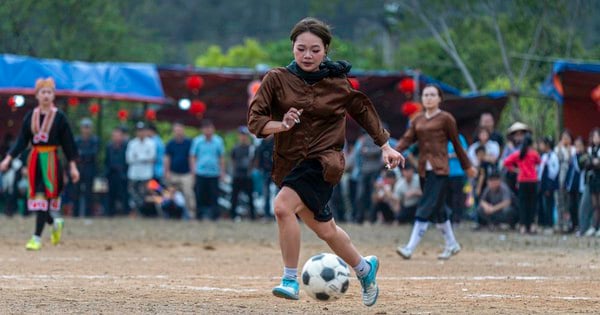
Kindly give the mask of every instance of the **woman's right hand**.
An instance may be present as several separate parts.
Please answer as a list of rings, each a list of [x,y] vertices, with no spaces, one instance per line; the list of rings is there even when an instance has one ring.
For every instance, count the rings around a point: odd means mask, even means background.
[[[282,125],[285,131],[289,130],[296,124],[300,123],[300,115],[302,114],[303,110],[301,109],[299,110],[293,107],[288,110],[288,111],[284,116],[282,120]]]

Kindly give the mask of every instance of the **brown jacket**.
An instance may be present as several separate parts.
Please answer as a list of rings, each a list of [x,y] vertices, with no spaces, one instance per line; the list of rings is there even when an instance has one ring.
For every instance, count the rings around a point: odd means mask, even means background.
[[[389,133],[384,130],[372,103],[364,94],[353,89],[346,78],[338,77],[327,77],[311,86],[285,68],[276,68],[266,74],[256,95],[251,102],[248,112],[248,126],[250,131],[258,137],[265,137],[261,132],[269,120],[281,121],[285,113],[292,107],[303,110],[299,123],[286,132],[275,133],[272,179],[279,186],[283,179],[297,164],[306,159],[318,159],[323,167],[324,179],[331,184],[337,184],[344,172],[345,162],[342,150],[345,142],[346,117],[347,113],[365,129],[378,145],[384,145],[389,139]]]
[[[459,141],[456,122],[452,115],[444,111],[442,111],[427,120],[424,113],[418,114],[411,122],[409,128],[397,144],[397,149],[401,152],[408,148],[413,142],[418,141],[419,157],[419,165],[418,170],[421,177],[425,177],[426,167],[426,161],[429,161],[432,166],[434,172],[438,175],[449,175],[449,167],[447,145],[448,141],[452,142],[457,156],[463,169],[467,169],[472,166],[466,154]]]

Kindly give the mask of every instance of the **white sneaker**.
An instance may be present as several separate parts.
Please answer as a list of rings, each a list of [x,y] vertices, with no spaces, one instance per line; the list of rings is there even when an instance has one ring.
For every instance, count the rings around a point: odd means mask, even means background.
[[[596,232],[596,230],[592,227],[590,227],[584,234],[584,236],[589,237],[594,236],[594,235]]]
[[[398,246],[396,250],[397,253],[403,258],[407,260],[410,259],[413,253],[413,250],[405,246],[404,247],[400,246]]]
[[[449,247],[445,247],[444,250],[438,257],[439,260],[447,260],[451,257],[459,253],[461,249],[460,245],[457,243],[455,243],[455,244]]]

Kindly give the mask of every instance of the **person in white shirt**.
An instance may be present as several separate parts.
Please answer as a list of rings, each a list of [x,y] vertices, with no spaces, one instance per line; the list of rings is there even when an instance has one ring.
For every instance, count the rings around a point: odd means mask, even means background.
[[[553,141],[550,137],[545,137],[538,141],[538,147],[541,154],[541,164],[539,165],[538,178],[540,185],[540,198],[538,218],[538,225],[545,229],[544,233],[552,233],[554,208],[555,204],[555,198],[554,194],[558,187],[558,177],[560,166],[559,160],[556,154],[552,149],[554,145]]]
[[[414,169],[410,166],[407,166],[401,170],[402,176],[396,183],[394,190],[395,201],[393,207],[397,214],[396,218],[399,223],[410,223],[414,222],[417,207],[422,195],[422,190],[421,190],[419,177],[415,175]]]
[[[474,167],[479,167],[479,161],[477,158],[476,149],[481,146],[485,148],[486,155],[484,160],[496,166],[500,155],[500,146],[497,142],[490,139],[490,132],[484,128],[480,128],[477,133],[478,140],[469,146],[468,151],[468,156],[470,160]]]
[[[569,130],[563,130],[560,141],[553,150],[557,155],[560,166],[558,177],[559,188],[556,194],[556,205],[559,214],[558,218],[559,222],[558,221],[559,228],[563,231],[569,230],[569,220],[567,220],[569,213],[568,207],[569,203],[569,193],[566,187],[566,181],[569,169],[576,154],[575,146],[573,144],[574,140],[572,135]]]
[[[126,160],[128,164],[128,173],[127,175],[129,182],[130,205],[133,212],[138,213],[144,202],[147,192],[147,182],[154,177],[154,164],[156,157],[156,144],[149,136],[149,131],[146,125],[142,122],[136,123],[136,137],[128,142],[126,153]]]

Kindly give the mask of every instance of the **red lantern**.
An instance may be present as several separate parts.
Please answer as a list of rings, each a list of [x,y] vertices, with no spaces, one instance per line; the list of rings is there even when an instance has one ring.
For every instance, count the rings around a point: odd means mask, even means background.
[[[7,104],[10,108],[14,108],[16,107],[16,103],[14,97],[15,96],[12,96],[8,99]]]
[[[200,116],[203,115],[206,110],[206,104],[200,100],[193,100],[192,102],[189,110],[192,114]]]
[[[98,114],[100,110],[100,106],[99,104],[94,102],[95,103],[91,103],[88,109],[91,115],[96,115]]]
[[[197,93],[203,87],[204,83],[204,81],[202,77],[197,75],[193,75],[188,77],[186,83],[188,90],[193,91],[191,92]]]
[[[257,92],[260,87],[261,83],[261,81],[255,80],[253,82],[252,80],[248,86],[248,93],[250,96],[254,96]]]
[[[67,104],[72,107],[78,106],[79,104],[79,99],[76,97],[69,97],[67,101]]]
[[[156,120],[157,116],[156,115],[156,111],[153,109],[147,109],[145,113],[145,116],[147,120],[152,121]]]
[[[358,90],[360,86],[360,84],[357,78],[350,78],[348,79],[353,89]]]
[[[411,101],[407,101],[402,105],[401,110],[402,114],[407,117],[410,117],[415,114],[421,111],[421,106],[419,103]]]
[[[591,93],[591,98],[596,104],[600,106],[600,85],[599,85],[593,89]]]
[[[121,121],[126,121],[128,119],[129,113],[126,109],[120,109],[118,112],[118,119]]]
[[[406,94],[415,92],[416,86],[415,81],[411,78],[403,78],[397,85],[397,89],[401,92]]]

